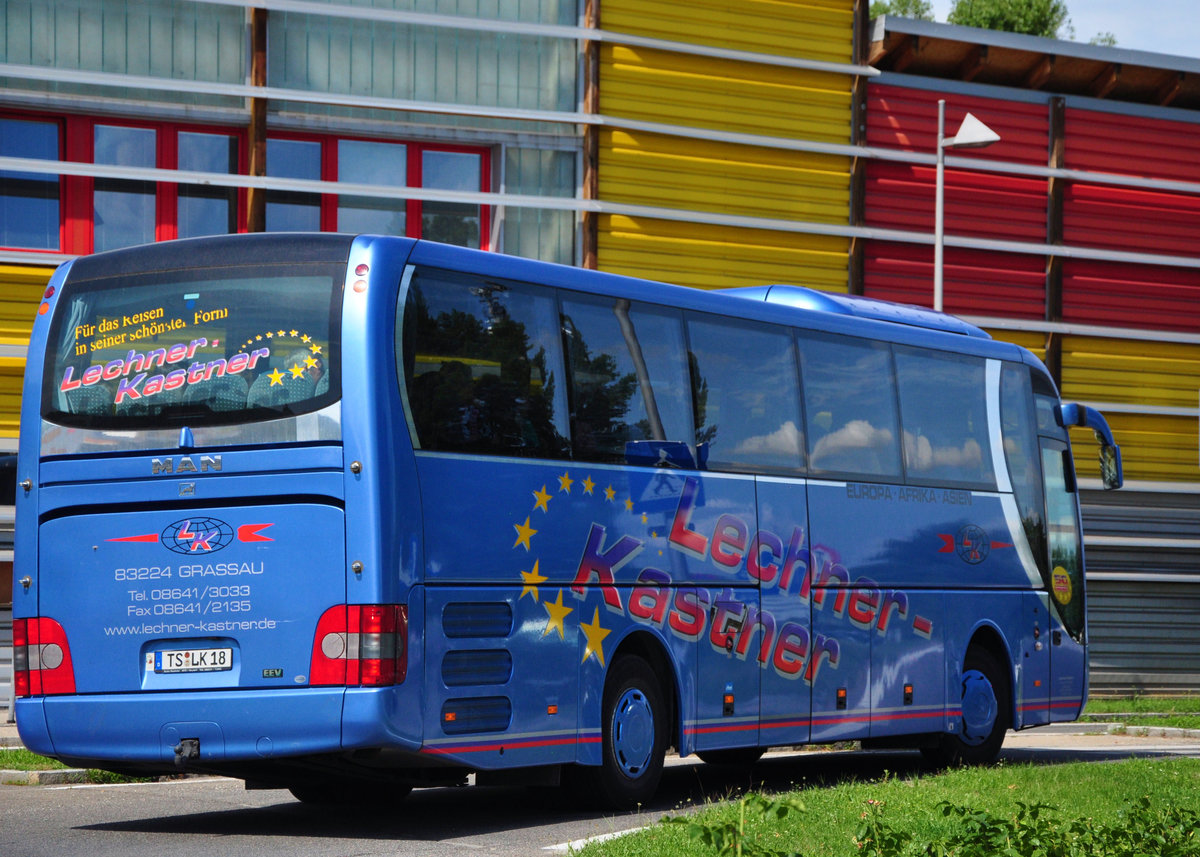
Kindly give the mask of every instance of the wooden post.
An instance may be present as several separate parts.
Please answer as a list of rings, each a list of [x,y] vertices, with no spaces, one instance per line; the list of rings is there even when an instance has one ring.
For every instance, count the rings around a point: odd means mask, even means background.
[[[266,176],[266,132],[267,98],[255,97],[250,99],[250,120],[248,130],[248,146],[249,154],[248,175],[258,177]],[[267,82],[267,24],[268,12],[264,9],[252,9],[251,14],[251,86],[265,87]],[[265,190],[252,187],[247,190],[246,217],[246,232],[265,232]]]
[[[585,200],[599,200],[599,128],[594,125],[587,125],[584,130],[583,175],[582,193]],[[586,114],[595,115],[600,113],[599,71],[600,61],[600,42],[595,40],[587,40],[584,44],[584,88],[583,109]],[[582,267],[593,269],[598,269],[598,250],[599,214],[585,211],[581,217]],[[600,0],[585,0],[585,26],[590,29],[600,29]]]
[[[1062,258],[1054,253],[1053,247],[1063,243],[1063,204],[1065,180],[1057,177],[1051,177],[1048,181],[1047,194],[1047,228],[1046,239],[1050,249],[1046,264],[1045,293],[1045,320],[1053,322],[1061,321],[1063,316],[1063,283]],[[1062,168],[1065,163],[1065,98],[1055,97],[1049,101],[1049,156],[1048,165],[1052,168]],[[1045,363],[1056,383],[1061,386],[1062,362],[1062,346],[1061,337],[1048,335],[1046,341],[1046,356]]]

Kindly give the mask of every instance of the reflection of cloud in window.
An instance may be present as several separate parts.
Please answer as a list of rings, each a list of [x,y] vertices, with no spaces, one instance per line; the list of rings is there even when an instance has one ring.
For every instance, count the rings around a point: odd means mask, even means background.
[[[821,438],[814,447],[811,458],[815,467],[828,466],[823,459],[860,451],[873,451],[885,449],[893,443],[893,436],[891,430],[873,427],[867,420],[852,420],[841,428]]]
[[[803,445],[803,435],[793,421],[788,420],[777,430],[768,434],[755,436],[744,439],[734,450],[734,454],[752,456],[778,456],[799,459]]]
[[[974,439],[967,439],[962,447],[942,446],[934,447],[926,436],[915,436],[906,430],[904,438],[906,461],[909,468],[916,471],[925,471],[937,468],[959,468],[978,472],[983,462],[983,455],[981,445]]]

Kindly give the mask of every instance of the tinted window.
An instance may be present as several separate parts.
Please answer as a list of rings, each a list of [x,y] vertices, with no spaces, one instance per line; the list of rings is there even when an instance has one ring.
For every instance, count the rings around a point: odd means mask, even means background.
[[[237,189],[195,185],[181,185],[178,189],[178,237],[184,238],[237,232]],[[186,132],[180,132],[178,136],[178,162],[180,170],[203,172],[236,174],[238,170],[238,138],[232,135]]]
[[[790,332],[762,325],[749,325],[728,320],[696,316],[688,318],[689,352],[697,443],[707,445],[708,468],[718,470],[797,470],[802,468],[804,444],[799,406],[799,385],[794,347]]]
[[[627,443],[642,441],[673,441],[689,444],[693,443],[680,313],[660,310],[621,299],[596,299],[573,296],[562,301],[563,328],[571,390],[571,430],[574,457],[582,460],[627,462]]]
[[[987,426],[985,391],[985,362],[979,358],[896,347],[895,354],[905,466],[909,480],[995,487]]]
[[[155,182],[97,178],[94,183],[93,205],[94,247],[96,252],[155,241],[156,221],[156,186]],[[152,168],[156,166],[157,132],[152,129],[97,124],[94,130],[94,163],[99,164]]]
[[[800,339],[809,450],[810,471],[869,477],[900,478],[901,470],[891,353],[887,344],[807,334]]]
[[[291,191],[268,190],[266,194],[265,223],[267,232],[296,231],[320,231],[321,195]],[[320,142],[283,139],[267,139],[266,174],[272,177],[319,180],[321,176],[321,146]]]
[[[568,450],[558,314],[552,290],[428,269],[414,274],[407,294],[400,356],[410,412],[420,448],[517,456],[565,457]]]
[[[200,268],[114,276],[78,282],[67,279],[50,336],[42,414],[50,421],[87,428],[159,428],[185,424],[191,426],[226,425],[291,416],[320,409],[337,399],[342,262],[334,264],[257,264],[252,267]]]

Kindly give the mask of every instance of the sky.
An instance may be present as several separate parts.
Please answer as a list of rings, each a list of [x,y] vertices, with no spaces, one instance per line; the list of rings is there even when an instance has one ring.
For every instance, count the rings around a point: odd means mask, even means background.
[[[1086,43],[1100,32],[1111,32],[1118,39],[1115,47],[1195,58],[1200,58],[1200,4],[1195,0],[1065,0],[1074,29],[1076,42]],[[954,0],[931,0],[935,19],[944,23]]]

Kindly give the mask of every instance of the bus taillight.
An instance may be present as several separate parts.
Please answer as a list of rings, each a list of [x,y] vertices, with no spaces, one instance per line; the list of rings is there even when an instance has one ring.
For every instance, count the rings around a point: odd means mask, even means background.
[[[73,694],[76,690],[73,667],[66,635],[62,626],[51,618],[35,617],[28,619],[17,619],[13,621],[14,688],[16,696],[23,697],[52,694]]]
[[[385,686],[401,683],[407,675],[407,607],[403,605],[339,605],[327,610],[319,620],[315,636],[310,671],[310,685]]]

